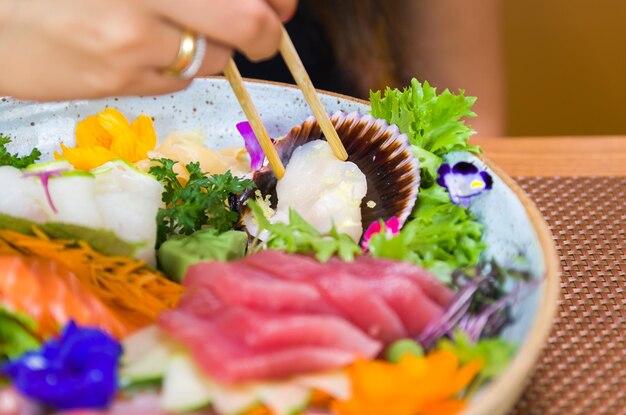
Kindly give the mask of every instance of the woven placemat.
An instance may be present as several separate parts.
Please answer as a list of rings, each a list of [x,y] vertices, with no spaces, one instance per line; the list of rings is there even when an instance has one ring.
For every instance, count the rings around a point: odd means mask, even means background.
[[[626,207],[626,177],[600,178],[517,178],[519,183],[535,202],[550,226],[560,255],[562,268],[561,297],[557,318],[547,345],[540,358],[526,390],[511,415],[557,414],[562,415],[626,415]]]

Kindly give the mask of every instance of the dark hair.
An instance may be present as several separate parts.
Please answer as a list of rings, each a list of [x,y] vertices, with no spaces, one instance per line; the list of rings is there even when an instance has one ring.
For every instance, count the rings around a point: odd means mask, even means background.
[[[404,67],[403,48],[406,42],[406,33],[401,22],[401,18],[406,2],[401,0],[301,0],[301,6],[309,13],[314,15],[327,34],[338,63],[352,80],[354,90],[363,97],[367,96],[370,89],[377,90],[387,86],[396,87],[407,83],[403,72]]]

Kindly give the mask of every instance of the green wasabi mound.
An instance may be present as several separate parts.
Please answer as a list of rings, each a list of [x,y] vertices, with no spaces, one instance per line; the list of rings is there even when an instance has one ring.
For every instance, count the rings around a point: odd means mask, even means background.
[[[244,232],[232,230],[220,234],[214,229],[204,229],[187,236],[181,236],[170,238],[161,245],[158,251],[158,259],[165,274],[171,279],[181,283],[189,266],[199,262],[212,260],[223,261],[228,261],[241,258],[245,255],[248,242],[248,235]]]

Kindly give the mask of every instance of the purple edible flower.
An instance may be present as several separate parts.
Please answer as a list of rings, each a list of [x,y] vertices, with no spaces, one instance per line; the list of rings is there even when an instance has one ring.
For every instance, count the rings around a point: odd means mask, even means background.
[[[39,350],[26,353],[19,358],[8,362],[0,367],[0,373],[11,380],[14,388],[26,397],[40,404],[59,410],[66,410],[84,408],[102,409],[107,407],[117,392],[117,368],[122,349],[119,343],[109,335],[97,328],[78,327],[72,320],[64,329],[60,337],[46,341]]]
[[[438,170],[438,177],[436,181],[439,185],[447,189],[451,200],[454,204],[462,206],[466,208],[469,207],[472,198],[480,194],[484,191],[492,188],[493,182],[491,175],[483,170],[479,170],[474,164],[467,162],[459,162],[452,166],[447,163],[442,164]]]
[[[44,191],[48,202],[53,212],[57,214],[57,210],[54,204],[50,194],[49,187],[49,179],[52,177],[56,177],[62,175],[60,174],[69,170],[67,169],[55,169],[55,170],[35,172],[24,173],[23,178],[34,177],[38,177],[44,187]]]
[[[251,162],[251,170],[254,171],[259,170],[263,165],[265,159],[265,155],[261,146],[249,122],[245,121],[237,124],[236,127],[239,132],[244,139],[245,147],[248,152],[250,156]]]

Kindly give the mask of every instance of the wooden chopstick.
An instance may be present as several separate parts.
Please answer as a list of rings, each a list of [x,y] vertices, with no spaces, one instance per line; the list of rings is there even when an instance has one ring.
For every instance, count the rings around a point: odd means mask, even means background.
[[[258,113],[243,82],[241,75],[233,59],[231,58],[224,70],[224,75],[228,80],[246,117],[252,128],[267,158],[270,165],[279,180],[285,175],[285,169]]]
[[[282,29],[282,36],[279,49],[282,56],[297,84],[303,92],[305,98],[308,103],[336,157],[341,160],[346,160],[348,155],[326,111],[321,102],[306,70],[284,26]]]

